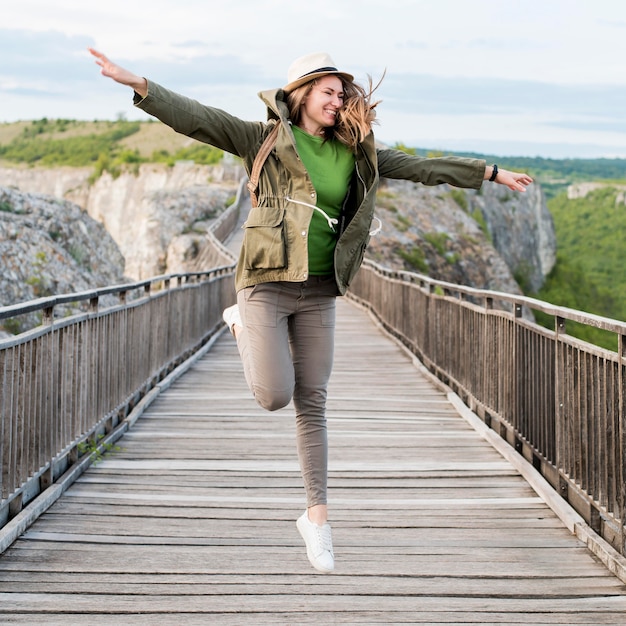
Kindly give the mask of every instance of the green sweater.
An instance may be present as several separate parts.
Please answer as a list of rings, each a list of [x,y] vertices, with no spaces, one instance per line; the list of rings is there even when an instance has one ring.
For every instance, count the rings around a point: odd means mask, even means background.
[[[313,214],[308,233],[308,253],[309,275],[328,275],[334,273],[334,252],[338,236],[339,224],[341,210],[355,166],[355,159],[348,147],[338,141],[327,141],[323,138],[310,135],[294,125],[292,127],[298,152],[314,186],[317,196],[317,208]],[[332,226],[329,222],[328,217],[337,221]]]

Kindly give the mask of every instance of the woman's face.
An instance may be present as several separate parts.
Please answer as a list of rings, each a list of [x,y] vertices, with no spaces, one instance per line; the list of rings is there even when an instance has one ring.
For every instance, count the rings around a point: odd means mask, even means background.
[[[323,128],[335,126],[337,113],[343,105],[344,98],[342,81],[337,76],[329,75],[317,80],[304,100],[301,110],[301,125],[303,129],[312,134],[318,134]]]

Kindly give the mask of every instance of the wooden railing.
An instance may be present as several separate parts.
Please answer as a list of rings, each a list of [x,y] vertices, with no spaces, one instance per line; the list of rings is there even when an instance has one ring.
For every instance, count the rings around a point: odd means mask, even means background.
[[[593,529],[624,555],[626,429],[624,421],[626,385],[626,323],[587,314],[528,298],[452,285],[415,274],[390,271],[366,260],[350,290],[350,296],[370,309],[388,331],[397,337],[435,375],[456,392],[467,405],[532,463]],[[569,321],[604,329],[615,335],[616,352],[601,348],[568,335],[566,329]],[[549,330],[530,321],[524,311],[540,311],[554,317],[554,330]]]
[[[52,484],[80,458],[81,445],[92,450],[99,437],[115,429],[145,394],[186,358],[205,344],[223,325],[221,314],[224,306],[234,301],[233,271],[231,266],[203,273],[163,276],[146,281],[78,294],[46,298],[23,305],[0,309],[0,318],[40,310],[44,316],[40,326],[9,339],[0,340],[0,527],[12,518],[32,499]],[[65,318],[54,318],[55,306],[70,303],[87,303],[87,311]],[[119,304],[100,310],[99,301],[105,295],[119,297]]]
[[[48,297],[0,309],[0,321],[11,319],[19,328],[21,319],[39,317],[40,323],[36,327],[0,341],[0,529],[18,515],[25,506],[79,464],[86,465],[102,439],[123,426],[126,418],[143,397],[189,356],[206,344],[223,326],[222,309],[234,302],[234,257],[221,243],[237,222],[244,186],[242,181],[236,201],[212,226],[207,235],[212,269],[192,273],[168,275],[130,284],[113,286],[86,292]],[[67,310],[80,311],[68,316]]]
[[[534,465],[590,526],[624,555],[625,464],[626,434],[624,419],[626,396],[626,324],[523,297],[453,285],[408,272],[390,271],[366,260],[348,295],[369,308],[390,331],[492,428]],[[81,459],[81,443],[95,444],[101,436],[116,429],[142,397],[183,360],[207,342],[222,327],[221,310],[234,301],[232,264],[208,271],[160,278],[78,294],[47,298],[0,310],[0,319],[37,312],[42,314],[41,326],[0,342],[0,528]],[[601,328],[616,335],[616,352],[575,339],[565,331],[569,321]],[[241,198],[216,225],[218,243],[234,227]],[[55,309],[70,302],[86,304],[86,310],[68,317],[55,317]],[[554,316],[554,330],[545,329],[530,320],[532,310]],[[117,297],[118,303],[102,309],[99,302],[104,298]],[[216,258],[231,259],[224,246]]]

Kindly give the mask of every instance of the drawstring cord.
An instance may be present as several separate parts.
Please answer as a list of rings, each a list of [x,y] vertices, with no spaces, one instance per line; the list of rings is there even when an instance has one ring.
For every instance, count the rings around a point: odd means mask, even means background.
[[[286,195],[286,200],[290,202],[315,209],[323,215],[327,221],[329,226],[333,232],[336,232],[335,227],[338,223],[338,219],[332,218],[328,215],[320,208],[314,205],[304,202],[293,199]]]
[[[373,237],[380,233],[382,229],[383,224],[381,220],[375,215],[374,214],[373,219],[377,220],[378,224],[378,227],[371,231],[370,231],[369,235]]]
[[[290,202],[311,208],[318,211],[323,215],[332,231],[336,232],[335,226],[338,224],[338,220],[336,218],[332,218],[324,211],[320,208],[314,205],[301,201],[286,196],[285,199]],[[373,218],[378,222],[378,226],[373,230],[369,232],[369,236],[375,236],[381,232],[383,223],[378,217],[374,215]]]

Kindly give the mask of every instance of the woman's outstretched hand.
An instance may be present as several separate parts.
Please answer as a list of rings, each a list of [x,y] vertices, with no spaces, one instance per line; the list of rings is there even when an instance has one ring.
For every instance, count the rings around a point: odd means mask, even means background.
[[[109,60],[104,54],[92,48],[87,49],[96,58],[96,64],[100,66],[102,75],[110,78],[116,82],[130,87],[142,97],[146,96],[148,91],[147,82],[145,78],[136,75]]]
[[[526,191],[526,187],[533,182],[533,179],[528,175],[524,173],[513,172],[502,169],[498,169],[497,176],[494,182],[504,185],[513,191],[524,192]],[[485,178],[489,179],[493,170],[490,166],[486,172]]]

